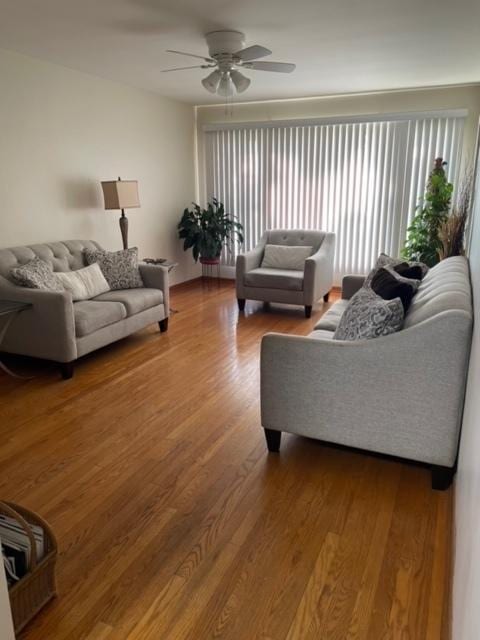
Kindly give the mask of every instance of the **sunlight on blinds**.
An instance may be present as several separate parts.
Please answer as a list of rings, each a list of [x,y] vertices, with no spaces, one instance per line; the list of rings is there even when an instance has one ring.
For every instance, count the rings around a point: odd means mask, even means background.
[[[407,227],[414,214],[418,198],[423,195],[426,181],[435,157],[441,156],[448,161],[447,173],[452,181],[457,179],[463,133],[464,118],[455,116],[419,119],[318,125],[240,126],[206,131],[206,182],[208,198],[214,196],[225,203],[227,211],[237,216],[245,228],[245,250],[251,250],[267,228],[308,228],[335,232],[336,238],[335,278],[337,283],[345,273],[366,273],[382,250],[396,256],[403,245]],[[233,265],[235,255],[224,261]]]

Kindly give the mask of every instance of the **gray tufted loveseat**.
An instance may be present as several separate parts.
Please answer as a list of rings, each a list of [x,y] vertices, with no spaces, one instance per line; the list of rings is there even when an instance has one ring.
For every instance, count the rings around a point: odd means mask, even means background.
[[[63,377],[68,379],[73,373],[73,363],[77,358],[124,337],[157,321],[162,331],[167,330],[169,309],[168,269],[152,265],[140,264],[140,271],[145,287],[136,289],[109,291],[90,300],[74,302],[68,291],[57,292],[26,288],[15,285],[9,279],[9,272],[11,268],[27,262],[36,256],[52,264],[54,272],[75,270],[85,266],[83,252],[84,248],[97,249],[102,248],[94,241],[73,240],[68,241],[0,249],[0,300],[31,302],[31,308],[21,312],[10,326],[1,346],[2,351],[56,361],[61,365]]]

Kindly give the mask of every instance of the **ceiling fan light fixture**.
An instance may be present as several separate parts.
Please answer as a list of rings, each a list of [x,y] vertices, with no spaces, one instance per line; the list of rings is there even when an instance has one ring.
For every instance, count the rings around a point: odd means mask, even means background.
[[[234,96],[235,92],[235,88],[229,73],[223,73],[218,86],[217,93],[221,96],[226,98]]]
[[[220,82],[222,78],[222,73],[217,69],[211,73],[205,78],[201,81],[204,88],[211,93],[214,94],[216,93]]]
[[[238,93],[244,92],[251,84],[251,80],[238,71],[234,70],[230,72],[231,81],[232,80]]]

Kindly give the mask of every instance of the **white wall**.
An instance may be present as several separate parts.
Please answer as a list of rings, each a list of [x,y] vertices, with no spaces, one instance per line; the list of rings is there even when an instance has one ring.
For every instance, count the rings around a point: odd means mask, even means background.
[[[352,95],[271,101],[233,104],[227,108],[223,106],[198,106],[196,110],[198,157],[197,198],[203,202],[205,198],[205,189],[203,133],[203,125],[218,123],[259,122],[281,120],[367,115],[410,112],[417,112],[449,109],[468,109],[468,114],[465,130],[463,156],[464,164],[470,163],[473,156],[478,118],[480,114],[480,85],[456,87],[375,93]]]
[[[470,262],[473,290],[475,322],[462,431],[458,470],[455,488],[455,531],[453,605],[453,640],[477,640],[480,636],[480,200],[480,169],[477,174],[473,232],[471,237]]]
[[[129,246],[138,246],[141,257],[160,256],[178,260],[181,264],[171,280],[180,281],[195,276],[198,271],[190,255],[184,254],[176,235],[176,225],[184,208],[194,199],[194,111],[192,106],[14,53],[0,50],[0,247],[75,238],[94,239],[108,249],[121,249],[121,238],[118,223],[119,211],[104,212],[100,180],[121,178],[138,180],[141,208],[127,211],[130,223]]]

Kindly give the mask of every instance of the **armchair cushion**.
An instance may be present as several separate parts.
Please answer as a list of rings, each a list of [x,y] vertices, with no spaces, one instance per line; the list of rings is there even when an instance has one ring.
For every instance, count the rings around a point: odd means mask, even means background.
[[[100,302],[111,302],[120,303],[125,307],[127,316],[131,316],[145,310],[163,303],[164,299],[162,291],[158,289],[147,288],[130,289],[113,291],[106,292],[96,297],[92,300]]]
[[[73,306],[75,321],[75,332],[77,337],[88,335],[104,327],[124,319],[127,315],[124,305],[119,302],[103,302],[89,300],[75,302]]]
[[[268,244],[265,247],[263,259],[261,265],[262,268],[271,268],[287,270],[304,271],[305,265],[305,261],[312,253],[313,247],[309,246],[295,246]]]
[[[274,268],[266,268],[260,267],[247,272],[244,277],[244,285],[251,287],[303,291],[304,271],[289,270]]]

